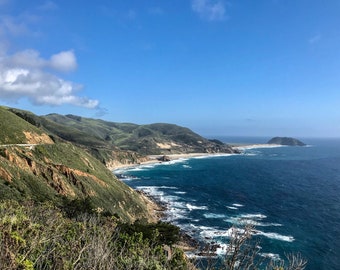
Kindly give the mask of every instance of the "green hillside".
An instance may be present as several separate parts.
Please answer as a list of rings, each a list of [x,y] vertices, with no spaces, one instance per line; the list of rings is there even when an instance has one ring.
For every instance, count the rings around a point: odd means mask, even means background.
[[[140,195],[118,180],[108,168],[112,168],[119,164],[135,164],[144,160],[143,155],[202,152],[206,153],[225,152],[232,151],[228,146],[216,140],[210,141],[186,128],[175,125],[160,123],[148,125],[139,125],[127,123],[116,123],[70,115],[62,115],[52,114],[45,116],[38,116],[30,112],[14,108],[0,107],[0,197],[4,198],[21,200],[32,199],[36,201],[52,201],[60,205],[66,200],[89,200],[94,207],[100,207],[112,214],[116,214],[126,221],[138,218],[150,218],[144,200]],[[30,144],[25,146],[17,144]]]
[[[6,108],[0,108],[0,114],[1,124],[0,143],[0,199],[15,199],[21,201],[29,199],[36,201],[52,201],[58,205],[62,205],[65,201],[80,200],[89,200],[93,207],[99,207],[108,212],[117,215],[127,222],[139,218],[150,218],[145,201],[139,194],[117,179],[105,166],[102,162],[83,149],[71,143],[58,141],[55,143],[46,135],[42,129],[37,128],[38,122],[34,121],[35,126],[31,124],[36,116],[27,112],[24,115],[31,115],[29,123]],[[28,141],[25,134],[34,134],[35,146],[27,147],[16,145],[7,146],[11,144],[32,143]],[[41,140],[37,142],[37,138],[44,138],[45,141]]]
[[[7,107],[0,107],[0,144],[24,144],[29,143],[28,139],[23,132],[24,131],[39,135],[44,134],[42,130],[28,123],[23,119],[10,112]]]
[[[69,115],[64,116],[55,114],[51,114],[43,117],[55,123],[74,130],[86,134],[83,140],[76,142],[89,146],[93,145],[90,141],[84,142],[86,138],[99,139],[105,142],[107,148],[114,146],[120,149],[134,151],[142,155],[159,154],[193,153],[196,152],[208,153],[225,152],[229,153],[232,152],[230,147],[216,140],[210,141],[195,133],[189,129],[172,124],[159,123],[147,125],[139,125],[128,123],[118,123]],[[58,135],[67,140],[71,140],[66,136],[59,133]],[[54,131],[47,127],[52,133]]]

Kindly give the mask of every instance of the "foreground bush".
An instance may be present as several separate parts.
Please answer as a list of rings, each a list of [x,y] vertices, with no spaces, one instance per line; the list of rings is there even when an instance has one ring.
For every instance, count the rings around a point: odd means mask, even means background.
[[[182,251],[173,248],[170,260],[164,250],[163,245],[155,243],[152,239],[145,238],[141,232],[127,233],[119,232],[115,218],[98,216],[100,214],[90,214],[86,213],[72,219],[65,217],[59,209],[51,205],[46,204],[40,205],[35,205],[28,203],[21,205],[14,201],[0,202],[0,261],[1,269],[99,269],[189,269]]]

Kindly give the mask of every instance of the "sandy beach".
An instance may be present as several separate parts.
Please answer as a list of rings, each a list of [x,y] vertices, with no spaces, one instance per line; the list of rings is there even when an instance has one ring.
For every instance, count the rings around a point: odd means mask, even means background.
[[[221,156],[232,155],[234,154],[226,153],[190,153],[186,154],[179,154],[159,155],[148,155],[147,158],[149,160],[138,163],[132,164],[120,164],[110,168],[110,169],[114,171],[122,169],[132,168],[137,166],[150,165],[160,163],[169,162],[177,160],[184,159],[195,158],[202,157]],[[166,157],[170,160],[164,161],[162,159],[162,157]]]
[[[264,148],[272,148],[281,147],[284,145],[274,144],[252,144],[248,145],[236,145],[231,147],[235,150],[237,150],[242,151],[251,149]]]
[[[226,153],[186,153],[184,154],[180,154],[158,155],[149,155],[147,156],[147,160],[139,163],[131,164],[116,164],[112,167],[110,169],[114,171],[116,170],[123,169],[132,168],[138,166],[148,165],[166,162],[173,161],[181,159],[185,159],[202,157],[223,156],[227,156],[232,155],[234,154]],[[269,148],[282,147],[282,145],[274,144],[249,144],[245,145],[233,145],[232,148],[233,150],[241,152],[241,153],[246,150],[260,148]],[[170,160],[164,161],[162,159],[162,157],[166,157]]]

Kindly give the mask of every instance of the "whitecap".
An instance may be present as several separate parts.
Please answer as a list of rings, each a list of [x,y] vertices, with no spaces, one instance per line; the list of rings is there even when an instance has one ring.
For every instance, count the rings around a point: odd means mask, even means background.
[[[275,227],[282,226],[282,224],[276,223],[268,223],[260,222],[255,220],[242,218],[238,217],[231,217],[227,219],[225,219],[226,222],[237,225],[243,225],[241,226],[248,225],[252,225],[256,227],[268,227],[272,226]]]
[[[256,235],[262,235],[268,238],[277,240],[289,242],[293,242],[295,240],[293,236],[289,236],[281,235],[280,234],[271,232],[267,233],[260,231],[256,231]]]
[[[226,254],[227,252],[228,250],[229,252],[230,247],[229,247],[230,245],[223,243],[219,243],[219,242],[217,243],[218,247],[217,247],[215,252],[218,256],[222,256]]]
[[[182,163],[188,160],[189,159],[184,158],[181,158],[173,160],[160,163],[157,164],[167,166],[179,163]]]
[[[225,216],[227,215],[222,214],[206,213],[202,215],[206,218],[213,219],[219,219],[227,217]]]
[[[228,209],[234,210],[238,210],[238,208],[236,207],[231,206],[227,206]]]
[[[237,207],[244,207],[244,205],[236,203],[235,203],[233,204],[232,205],[232,206]]]
[[[220,237],[224,237],[228,238],[235,234],[236,233],[243,233],[244,231],[243,229],[235,228],[230,228],[227,230],[220,230],[213,227],[200,226],[197,228],[201,229],[200,235],[206,239],[210,239]]]
[[[189,211],[196,210],[206,210],[209,208],[206,206],[197,206],[187,203],[186,206],[189,210]]]
[[[186,194],[188,192],[181,191],[177,191],[173,193],[180,194],[183,195],[181,194]]]
[[[269,148],[273,148],[284,147],[283,145],[273,144],[251,144],[253,145],[249,145],[237,146],[233,147],[234,149],[243,151],[253,149]]]
[[[271,260],[277,261],[281,260],[280,256],[279,254],[269,253],[259,253],[259,255],[263,257],[273,259]]]
[[[243,214],[239,215],[239,218],[244,219],[264,219],[268,217],[262,214],[258,213],[259,214]]]
[[[164,189],[173,189],[177,190],[178,188],[179,187],[165,186],[160,186],[157,188]]]
[[[136,168],[127,169],[126,172],[135,171],[143,171],[147,170],[143,167],[134,167]]]
[[[218,157],[227,157],[237,155],[239,154],[230,154],[224,153],[222,154],[214,154],[198,156],[192,157],[194,159],[208,159]]]

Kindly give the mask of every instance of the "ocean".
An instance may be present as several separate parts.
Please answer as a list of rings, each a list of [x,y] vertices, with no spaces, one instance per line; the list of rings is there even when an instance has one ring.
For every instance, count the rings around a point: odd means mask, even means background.
[[[233,225],[241,227],[246,222],[253,224],[256,230],[256,236],[260,241],[261,255],[276,258],[284,258],[286,253],[299,253],[308,260],[307,269],[316,270],[329,269],[340,269],[340,139],[302,139],[309,146],[303,147],[282,147],[249,149],[238,155],[226,155],[184,159],[152,165],[141,166],[118,172],[134,177],[124,180],[127,185],[142,191],[167,204],[168,208],[165,220],[177,225],[198,241],[209,243],[218,243],[220,247],[216,252],[222,255],[229,236],[229,230]],[[224,142],[241,143],[265,143],[268,139],[250,138],[221,138]]]

